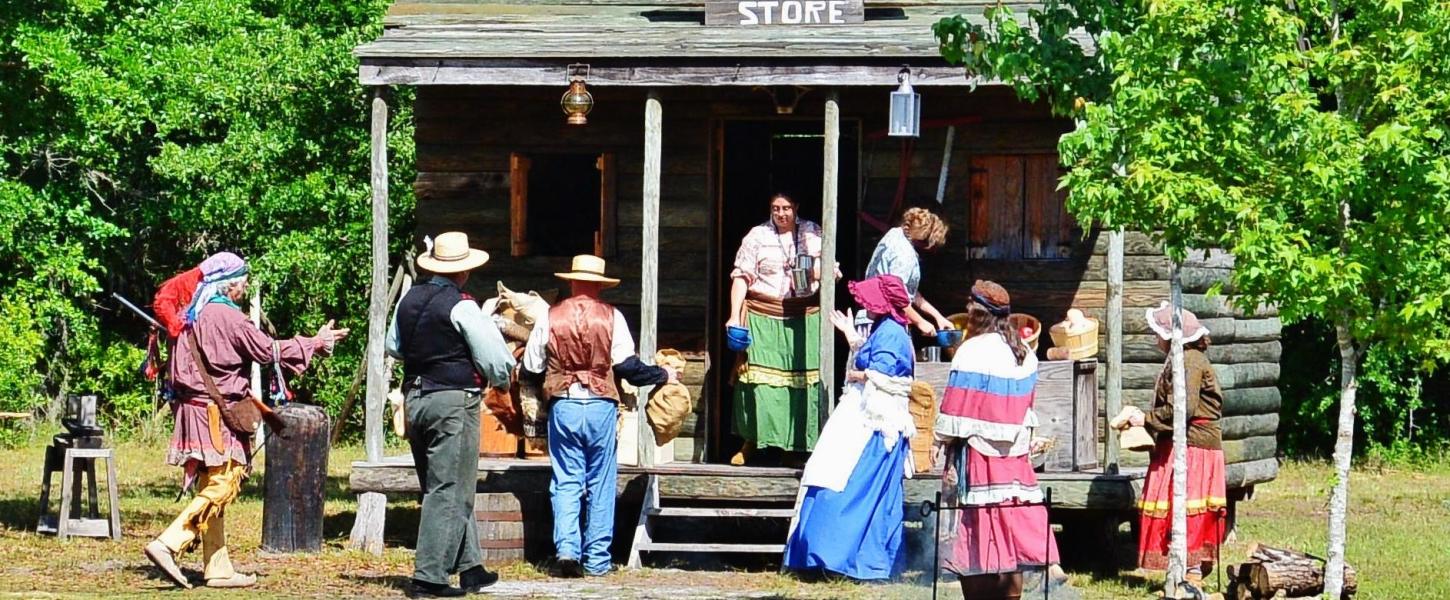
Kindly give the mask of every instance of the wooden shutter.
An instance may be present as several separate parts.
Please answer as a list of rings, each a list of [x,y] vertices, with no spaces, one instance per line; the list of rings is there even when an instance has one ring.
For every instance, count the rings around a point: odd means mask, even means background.
[[[1066,190],[1057,190],[1061,171],[1056,153],[1025,156],[1025,213],[1023,233],[1022,257],[1032,259],[1066,258],[1071,255],[1074,221],[1065,208]]]
[[[596,164],[600,178],[600,213],[599,228],[595,235],[595,255],[611,259],[616,253],[616,242],[617,210],[615,157],[612,152],[599,155]]]
[[[528,183],[531,161],[528,157],[515,153],[510,155],[510,230],[511,254],[516,257],[525,256],[529,254],[528,227]]]
[[[972,156],[970,170],[969,258],[1008,259],[1020,257],[1022,245],[1023,185],[1023,157],[1003,155]]]

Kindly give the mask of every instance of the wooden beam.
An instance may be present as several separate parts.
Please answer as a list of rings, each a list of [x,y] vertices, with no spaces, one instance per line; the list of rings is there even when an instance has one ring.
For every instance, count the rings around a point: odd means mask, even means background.
[[[644,133],[644,155],[641,284],[641,329],[640,352],[646,361],[652,362],[656,349],[658,329],[658,290],[659,228],[662,132],[662,105],[657,95],[652,91],[646,99]],[[645,416],[645,404],[652,388],[647,387],[640,389],[637,409],[638,445],[638,464],[645,467],[654,465],[654,437]]]
[[[819,267],[820,277],[820,364],[822,391],[823,414],[829,415],[833,408],[835,331],[830,321],[835,305],[836,278],[835,273],[838,226],[838,209],[840,141],[840,110],[837,93],[832,92],[825,103],[823,157],[822,219],[823,241]]]
[[[824,65],[802,66],[776,65],[739,66],[729,65],[675,67],[647,66],[592,67],[588,81],[590,85],[649,87],[680,86],[729,86],[746,87],[780,85],[824,86],[829,85],[887,85],[893,82],[900,64],[885,65]],[[392,61],[362,64],[359,68],[359,81],[365,85],[435,85],[562,86],[565,61],[556,66],[527,64],[516,66],[446,60],[421,59],[414,61]],[[915,87],[967,87],[975,85],[994,85],[992,81],[966,76],[960,67],[938,66],[934,67],[914,67],[912,82]]]
[[[1123,289],[1124,233],[1121,228],[1109,232],[1107,267],[1108,290],[1106,328],[1107,362],[1105,372],[1105,401],[1104,408],[1105,418],[1112,419],[1121,409],[1122,403]],[[1106,469],[1110,472],[1117,472],[1119,455],[1118,431],[1106,426],[1104,435]]]

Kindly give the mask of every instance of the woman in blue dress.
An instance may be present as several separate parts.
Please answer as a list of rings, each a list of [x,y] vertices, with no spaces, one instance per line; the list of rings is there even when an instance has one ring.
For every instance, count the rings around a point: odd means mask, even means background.
[[[904,478],[912,476],[909,441],[916,429],[907,404],[914,373],[914,360],[905,311],[911,300],[903,282],[895,275],[883,275],[847,285],[857,304],[866,310],[873,321],[869,336],[863,342],[849,317],[837,310],[831,320],[852,345],[854,355],[839,402],[822,431],[812,455],[804,469],[796,513],[784,555],[784,568],[803,571],[825,571],[858,580],[885,580],[899,575],[904,564],[903,541]]]

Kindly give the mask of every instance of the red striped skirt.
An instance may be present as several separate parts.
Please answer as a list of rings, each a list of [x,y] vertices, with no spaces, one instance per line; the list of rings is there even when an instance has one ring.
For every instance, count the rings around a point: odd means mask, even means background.
[[[1226,495],[1224,455],[1222,451],[1189,446],[1187,457],[1187,567],[1194,567],[1205,561],[1214,562],[1217,547],[1223,542],[1226,525]],[[1151,453],[1151,462],[1146,477],[1140,504],[1139,567],[1151,570],[1166,570],[1170,539],[1173,492],[1173,450],[1171,441],[1165,440],[1158,443]]]

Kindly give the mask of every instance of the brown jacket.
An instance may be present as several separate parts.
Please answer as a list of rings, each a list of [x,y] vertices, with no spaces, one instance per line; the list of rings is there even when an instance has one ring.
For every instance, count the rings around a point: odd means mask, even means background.
[[[1222,449],[1222,435],[1219,421],[1222,415],[1223,394],[1212,365],[1202,350],[1184,348],[1184,364],[1188,418],[1187,441],[1189,446],[1210,449]],[[1154,403],[1151,411],[1145,416],[1145,427],[1158,441],[1171,440],[1173,429],[1173,396],[1172,363],[1170,356],[1156,382]]]

